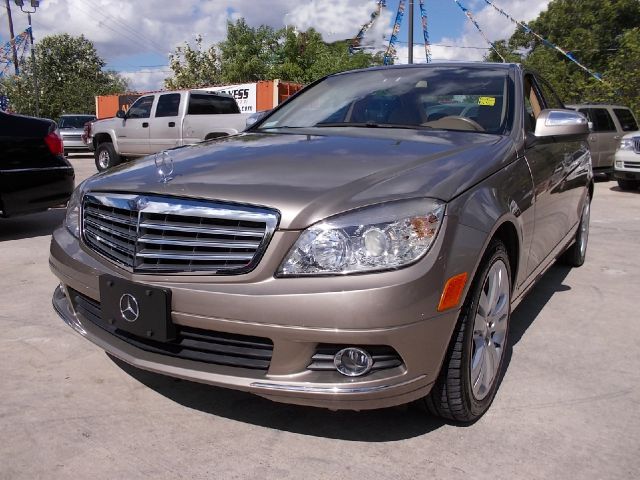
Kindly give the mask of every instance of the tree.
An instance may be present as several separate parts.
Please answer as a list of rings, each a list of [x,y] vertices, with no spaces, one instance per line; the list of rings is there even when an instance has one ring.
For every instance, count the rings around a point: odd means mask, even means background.
[[[228,83],[240,83],[271,79],[271,71],[281,46],[279,42],[281,36],[273,28],[265,25],[255,28],[248,26],[244,19],[239,19],[235,23],[227,21],[227,38],[218,45],[221,58],[221,71],[223,82]]]
[[[169,65],[173,72],[173,77],[165,79],[165,86],[169,89],[174,89],[195,88],[214,85],[221,83],[220,60],[216,47],[212,46],[204,51],[202,44],[202,38],[199,34],[195,39],[195,47],[191,47],[186,41],[183,46],[178,46],[175,51],[169,55]]]
[[[508,41],[495,42],[498,49],[509,61],[519,61],[538,72],[550,81],[566,103],[613,102],[634,106],[638,114],[640,73],[637,68],[639,51],[640,3],[636,0],[553,0],[537,19],[528,24],[531,29],[554,44],[569,52],[589,69],[602,75],[604,82],[598,81],[557,51],[545,45],[533,35],[519,28]],[[487,56],[491,61],[501,61],[494,51]]]
[[[227,22],[227,39],[203,52],[200,37],[196,38],[195,49],[186,44],[170,55],[170,65],[175,75],[165,80],[165,85],[169,88],[193,88],[208,85],[242,83],[276,79],[301,83],[309,83],[331,73],[382,64],[382,56],[361,52],[352,55],[348,54],[348,41],[325,43],[320,33],[312,29],[303,32],[299,32],[289,27],[278,30],[268,26],[250,27],[243,18],[233,22]]]
[[[97,53],[93,44],[83,36],[77,37],[64,34],[45,37],[36,45],[35,58],[40,94],[40,117],[55,118],[64,113],[95,113],[95,96],[122,93],[127,90],[127,81],[116,72],[104,70],[105,62]],[[4,90],[10,99],[12,109],[21,114],[35,115],[35,94],[33,80],[34,66],[29,58],[21,64],[21,75],[5,78],[0,81],[0,90]]]

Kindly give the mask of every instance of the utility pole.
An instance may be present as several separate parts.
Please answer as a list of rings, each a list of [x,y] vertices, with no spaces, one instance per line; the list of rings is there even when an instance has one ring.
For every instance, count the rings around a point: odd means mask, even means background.
[[[39,87],[38,80],[36,58],[35,60],[34,41],[32,27],[31,14],[36,12],[36,11],[39,6],[40,0],[29,0],[30,6],[33,10],[25,10],[24,0],[14,0],[15,4],[19,7],[23,13],[27,13],[31,48],[31,60],[33,72],[32,71],[35,93],[35,104],[36,116],[40,117],[39,102]]]
[[[414,29],[414,0],[409,0],[409,17],[408,40],[408,64],[413,64]]]
[[[6,0],[6,8],[8,16],[9,29],[10,35],[10,40],[12,51],[14,66],[15,74],[19,76],[19,68],[16,48],[14,39],[15,37],[13,25],[11,9],[9,0]]]

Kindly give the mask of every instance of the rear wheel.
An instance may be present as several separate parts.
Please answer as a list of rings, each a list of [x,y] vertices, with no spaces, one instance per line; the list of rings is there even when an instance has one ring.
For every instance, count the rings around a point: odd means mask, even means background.
[[[483,415],[493,401],[501,375],[504,353],[506,348],[511,304],[511,276],[509,260],[504,244],[500,241],[494,240],[487,251],[467,295],[444,363],[438,379],[424,402],[431,413],[447,419],[467,423],[475,421]]]
[[[98,145],[94,153],[96,167],[99,172],[101,172],[118,164],[121,163],[121,159],[115,150],[111,142],[103,142]]]
[[[640,185],[640,181],[634,180],[626,180],[618,179],[617,182],[619,186],[620,189],[625,190],[633,190],[637,189]]]
[[[572,267],[579,267],[583,265],[585,261],[589,235],[590,209],[590,197],[587,196],[584,204],[579,226],[576,234],[575,241],[571,247],[564,253],[561,259],[563,263]]]

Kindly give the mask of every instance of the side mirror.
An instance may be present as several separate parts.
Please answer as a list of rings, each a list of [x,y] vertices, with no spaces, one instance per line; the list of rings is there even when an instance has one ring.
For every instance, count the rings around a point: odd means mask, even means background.
[[[535,131],[534,135],[539,138],[557,136],[582,135],[587,135],[590,133],[588,119],[581,113],[570,110],[545,109],[541,111],[536,121]]]
[[[118,110],[116,113],[116,117],[119,118],[123,119],[126,118],[126,113],[122,110]]]
[[[246,120],[246,124],[245,128],[248,128],[252,126],[267,115],[273,110],[269,109],[251,114]]]

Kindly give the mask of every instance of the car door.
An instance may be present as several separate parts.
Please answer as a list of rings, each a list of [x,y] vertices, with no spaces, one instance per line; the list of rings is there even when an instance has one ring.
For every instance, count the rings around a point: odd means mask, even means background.
[[[153,153],[175,147],[179,145],[181,136],[180,114],[181,96],[186,94],[176,93],[168,93],[159,95],[153,117],[150,119],[149,144],[149,153]]]
[[[592,107],[578,110],[582,113],[585,114],[593,126],[593,130],[588,140],[592,155],[593,168],[611,168],[613,165],[613,157],[621,135],[617,130],[614,122],[608,109],[604,107]]]
[[[588,164],[588,152],[586,143],[573,138],[565,139],[556,137],[539,139],[534,136],[536,118],[543,109],[551,107],[563,107],[555,95],[548,100],[544,97],[539,83],[532,74],[528,74],[524,76],[525,118],[525,129],[527,137],[525,148],[525,156],[529,165],[534,183],[535,211],[534,238],[531,245],[527,269],[527,275],[536,269],[567,235],[577,222],[579,217],[578,206],[586,181],[586,172],[579,175],[580,164]],[[576,190],[580,186],[584,187],[580,190]]]
[[[149,120],[154,101],[154,94],[141,97],[135,101],[126,113],[125,117],[116,128],[116,135],[118,139],[119,153],[123,155],[130,155],[139,156],[148,154],[149,148]]]

